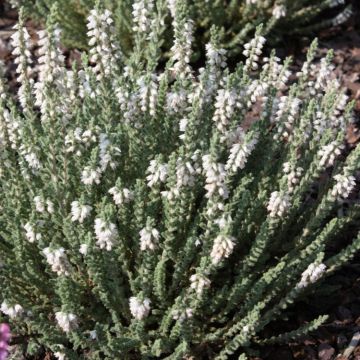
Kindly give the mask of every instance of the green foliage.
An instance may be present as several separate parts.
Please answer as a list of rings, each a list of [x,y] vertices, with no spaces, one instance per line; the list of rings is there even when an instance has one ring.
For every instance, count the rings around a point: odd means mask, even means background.
[[[352,15],[351,5],[345,6],[345,0],[265,0],[217,0],[213,1],[203,0],[189,0],[185,2],[189,5],[192,18],[196,19],[197,33],[197,53],[203,50],[201,44],[208,41],[210,37],[210,29],[212,25],[223,28],[223,46],[229,50],[229,54],[234,55],[238,54],[241,46],[253,36],[256,28],[259,24],[264,24],[264,32],[272,43],[283,39],[285,35],[298,36],[302,34],[310,34],[316,32],[320,29],[335,26],[344,22]],[[49,13],[53,5],[57,2],[59,9],[57,20],[63,30],[64,41],[67,46],[81,48],[87,48],[86,31],[86,18],[96,2],[95,0],[8,0],[13,6],[24,7],[28,15],[42,21]],[[132,13],[134,4],[157,4],[155,0],[104,0],[100,3],[112,11],[115,20],[117,33],[121,34],[121,43],[123,51],[127,52],[132,49],[133,42],[132,29]],[[173,14],[176,0],[167,0],[167,5]],[[167,51],[171,44],[171,38],[167,36],[165,40]],[[169,19],[166,26],[171,30]]]
[[[297,75],[291,78],[290,58],[282,62],[273,55],[260,59],[265,40],[260,26],[252,40],[244,46],[245,61],[232,72],[226,66],[226,51],[221,47],[219,32],[213,27],[211,40],[206,46],[206,67],[196,72],[191,66],[194,23],[189,19],[189,8],[178,3],[173,21],[175,37],[168,64],[159,64],[164,29],[165,5],[160,0],[148,18],[135,17],[137,29],[133,52],[127,58],[119,48],[110,13],[97,6],[89,20],[90,49],[79,68],[66,69],[60,49],[60,35],[56,23],[59,7],[54,8],[46,31],[40,33],[38,66],[32,64],[30,38],[25,28],[23,13],[13,38],[19,85],[17,97],[10,93],[2,76],[0,83],[1,208],[0,217],[0,252],[1,312],[10,319],[14,333],[30,338],[29,350],[34,354],[41,346],[51,349],[58,359],[181,359],[185,357],[227,359],[233,355],[244,360],[250,348],[259,344],[282,342],[301,337],[321,325],[324,316],[287,333],[263,338],[264,330],[277,320],[302,296],[312,295],[322,279],[350,260],[360,247],[360,236],[343,244],[335,254],[327,249],[349,228],[359,225],[360,206],[351,200],[358,190],[355,175],[360,166],[360,145],[345,156],[343,144],[347,125],[352,118],[352,107],[332,72],[331,53],[318,64],[313,64],[316,42],[311,46],[307,61]]]
[[[315,319],[309,323],[308,323],[296,330],[273,337],[269,339],[267,339],[261,342],[263,344],[273,344],[280,343],[287,344],[291,341],[297,340],[303,336],[305,334],[311,331],[313,331],[319,328],[328,318],[328,316],[320,316],[319,318]]]

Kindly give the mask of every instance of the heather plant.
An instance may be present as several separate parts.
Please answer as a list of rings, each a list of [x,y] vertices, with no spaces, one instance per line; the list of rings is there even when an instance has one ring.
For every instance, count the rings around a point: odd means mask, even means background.
[[[196,20],[196,40],[194,49],[198,53],[202,52],[202,43],[209,41],[211,25],[215,25],[224,29],[224,36],[221,45],[228,50],[228,56],[236,55],[244,44],[250,40],[259,24],[264,24],[263,35],[267,34],[272,43],[281,39],[286,35],[298,36],[338,25],[349,19],[352,14],[352,5],[346,5],[346,0],[222,0],[189,0],[188,3],[192,18]],[[57,3],[60,10],[56,19],[63,31],[64,40],[66,45],[84,48],[87,46],[86,35],[86,19],[96,0],[7,0],[15,7],[23,6],[29,15],[40,20],[45,18],[54,4]],[[132,50],[134,39],[132,35],[132,16],[136,15],[145,19],[155,10],[155,0],[105,0],[101,2],[113,13],[117,32],[121,35],[120,39],[123,51]],[[168,13],[174,15],[177,0],[166,0]],[[165,38],[165,47],[167,51],[171,45],[171,36]],[[165,20],[167,27],[171,31],[171,22],[168,15]]]
[[[265,40],[260,26],[254,38],[244,46],[245,61],[230,72],[216,27],[212,29],[210,42],[206,46],[206,65],[196,72],[191,65],[194,24],[185,5],[178,2],[173,18],[174,38],[170,59],[164,67],[159,61],[166,2],[159,1],[149,17],[135,16],[132,24],[136,31],[134,52],[125,58],[117,41],[110,12],[98,6],[88,16],[89,54],[83,54],[82,65],[67,69],[59,47],[60,33],[53,15],[49,18],[47,29],[39,33],[37,62],[32,57],[32,45],[22,17],[12,38],[19,85],[17,97],[11,96],[3,77],[0,83],[1,192],[0,249],[1,312],[10,322],[13,333],[27,336],[27,353],[36,353],[41,346],[52,350],[57,359],[180,359],[187,358],[226,359],[233,355],[243,360],[253,347],[295,340],[320,326],[327,319],[325,314],[288,332],[268,334],[272,324],[286,314],[296,300],[312,295],[323,280],[352,258],[360,246],[360,236],[343,236],[360,222],[356,173],[359,169],[360,145],[347,155],[344,148],[345,128],[352,119],[352,106],[332,71],[331,52],[318,64],[313,63],[317,45],[314,41],[300,72],[294,75],[289,71],[290,58],[283,62],[273,54],[261,58]],[[343,240],[335,252],[328,249],[340,236]]]

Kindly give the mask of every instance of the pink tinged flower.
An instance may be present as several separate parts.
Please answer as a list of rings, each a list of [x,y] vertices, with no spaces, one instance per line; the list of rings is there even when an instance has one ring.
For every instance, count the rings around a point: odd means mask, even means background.
[[[8,352],[8,343],[11,337],[10,328],[11,327],[7,324],[3,323],[1,324],[0,325],[0,360],[4,360],[7,358]]]

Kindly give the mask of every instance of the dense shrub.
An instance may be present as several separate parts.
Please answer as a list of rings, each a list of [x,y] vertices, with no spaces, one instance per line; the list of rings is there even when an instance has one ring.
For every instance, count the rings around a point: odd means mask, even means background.
[[[286,35],[294,35],[307,34],[342,23],[350,17],[352,13],[351,5],[346,5],[346,0],[222,0],[188,0],[192,17],[196,22],[197,31],[196,39],[200,44],[195,48],[197,52],[202,50],[202,43],[209,40],[211,24],[224,28],[224,37],[221,45],[229,50],[228,55],[237,54],[244,43],[248,41],[254,35],[255,29],[259,24],[265,24],[263,34],[268,36],[272,43],[282,38]],[[62,28],[66,45],[84,48],[87,46],[86,32],[86,18],[96,2],[95,0],[7,0],[15,6],[23,6],[28,14],[41,20],[45,19],[53,5],[57,3],[59,7],[57,20]],[[149,16],[156,6],[166,5],[170,14],[174,14],[176,0],[103,0],[102,3],[111,10],[114,16],[117,31],[121,36],[121,44],[124,51],[132,48],[133,39],[132,34],[132,13],[139,12],[145,17]],[[171,45],[171,37],[167,37],[165,43],[167,50]],[[166,24],[171,31],[170,22],[166,18]]]
[[[316,66],[312,62],[317,47],[314,42],[300,73],[293,76],[289,70],[290,59],[283,62],[273,55],[259,60],[265,40],[259,28],[254,39],[245,45],[245,60],[232,73],[226,66],[226,51],[221,48],[216,28],[206,48],[206,66],[195,73],[190,64],[193,23],[188,17],[187,8],[178,4],[173,23],[175,37],[170,59],[163,70],[157,71],[163,14],[152,12],[153,18],[134,17],[137,28],[135,50],[129,59],[123,57],[114,32],[110,13],[99,8],[91,12],[88,23],[91,50],[88,58],[84,53],[82,69],[66,70],[59,46],[60,34],[51,16],[46,31],[40,31],[37,66],[32,65],[31,44],[22,17],[13,38],[19,85],[17,100],[11,97],[4,81],[0,82],[1,206],[0,218],[1,284],[1,312],[9,317],[14,333],[26,335],[29,340],[27,351],[34,354],[41,345],[51,349],[57,358],[128,359],[152,358],[181,359],[185,357],[225,359],[232,353],[244,360],[249,347],[294,339],[319,326],[327,317],[322,316],[292,332],[265,337],[264,330],[281,316],[295,300],[312,292],[321,280],[349,261],[360,246],[360,237],[345,240],[344,233],[359,222],[359,205],[350,200],[356,191],[355,171],[359,169],[360,149],[358,145],[346,158],[343,146],[346,127],[352,117],[352,107],[332,72],[331,53]],[[339,236],[343,237],[342,248],[329,254],[328,248]]]

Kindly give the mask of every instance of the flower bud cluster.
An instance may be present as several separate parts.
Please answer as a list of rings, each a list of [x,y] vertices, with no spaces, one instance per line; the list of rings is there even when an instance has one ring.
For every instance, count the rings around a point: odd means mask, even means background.
[[[132,6],[133,8],[132,14],[133,16],[133,24],[134,22],[133,31],[135,32],[139,32],[148,33],[150,30],[151,23],[150,16],[154,7],[154,3],[153,0],[135,0]]]
[[[47,247],[42,250],[42,251],[46,258],[47,263],[51,266],[51,270],[59,275],[63,275],[68,276],[70,273],[71,267],[67,257],[65,249],[61,247],[54,249]]]
[[[97,75],[99,79],[105,76],[105,77],[110,76],[113,71],[117,68],[119,60],[121,59],[122,55],[114,37],[114,32],[113,21],[111,12],[107,10],[101,13],[98,9],[94,9],[90,11],[87,26],[88,30],[87,34],[89,38],[90,54],[90,61],[95,64],[93,70]]]
[[[276,123],[278,123],[277,134],[273,137],[276,139],[290,139],[293,132],[295,122],[300,112],[301,100],[297,98],[290,98],[286,96],[282,96],[278,105],[278,110],[276,111],[276,115],[274,121]]]
[[[149,250],[154,250],[157,243],[159,239],[160,235],[157,229],[148,227],[144,227],[139,233],[140,237],[140,248],[142,251]]]
[[[11,37],[13,49],[12,53],[15,57],[14,61],[17,65],[16,72],[18,75],[17,80],[20,85],[18,92],[19,101],[23,109],[25,110],[29,107],[28,100],[28,96],[30,95],[31,89],[33,82],[30,78],[31,72],[31,66],[32,62],[31,55],[31,38],[26,28],[20,24],[14,26],[15,31]]]
[[[136,297],[132,297],[129,299],[130,311],[133,317],[137,320],[142,320],[147,317],[149,316],[151,308],[150,305],[151,301],[147,297],[142,300],[141,300]]]
[[[219,195],[221,198],[226,199],[228,198],[228,189],[225,183],[226,175],[225,165],[221,163],[217,163],[213,161],[211,155],[205,155],[202,157],[203,165],[203,170],[205,175],[206,181],[205,189],[207,190],[206,197],[211,198],[215,195]]]
[[[146,178],[147,179],[147,183],[149,187],[153,187],[155,185],[160,183],[164,183],[167,177],[168,172],[168,168],[167,164],[161,164],[156,161],[158,160],[151,160],[148,168],[147,171],[148,174]]]
[[[249,141],[237,143],[233,144],[230,150],[230,154],[227,162],[225,168],[228,172],[230,170],[234,173],[240,169],[244,169],[248,158],[254,150],[256,145],[258,141],[258,134],[256,133]]]
[[[225,133],[231,120],[233,117],[236,109],[237,101],[237,96],[235,90],[220,89],[217,94],[216,99],[215,107],[216,109],[214,113],[213,119],[218,129],[221,133]]]
[[[82,204],[78,201],[73,201],[71,204],[71,216],[72,214],[71,220],[74,222],[78,221],[79,223],[83,223],[86,218],[90,215],[92,208],[90,205]]]
[[[287,162],[283,164],[283,171],[287,178],[288,193],[290,194],[294,191],[295,187],[299,184],[304,170],[302,167],[295,167],[292,163],[288,162]]]
[[[331,192],[331,196],[336,199],[340,200],[343,199],[347,199],[352,191],[353,191],[356,185],[356,178],[353,176],[348,176],[340,174],[338,174],[333,177],[336,182]]]
[[[62,312],[61,311],[55,313],[55,317],[58,324],[61,329],[66,333],[77,328],[78,326],[78,322],[77,317],[75,314]]]
[[[97,131],[89,129],[85,130],[79,127],[78,127],[73,130],[69,131],[65,137],[65,141],[66,151],[70,153],[74,153],[77,156],[81,156],[84,150],[88,148],[93,144],[97,143]]]
[[[12,319],[19,317],[24,314],[24,310],[22,306],[18,304],[11,306],[5,301],[1,303],[0,310],[0,311],[11,318]]]
[[[25,235],[27,239],[30,243],[33,243],[40,240],[42,237],[41,233],[37,231],[40,226],[44,225],[44,222],[39,220],[36,224],[32,224],[31,222],[27,222],[24,226],[26,233]]]
[[[327,168],[333,166],[336,160],[342,152],[343,146],[338,144],[336,141],[334,141],[324,146],[319,150],[318,154],[320,158],[319,162],[319,166]]]
[[[276,217],[280,217],[280,218],[284,216],[288,210],[290,206],[290,198],[288,194],[277,191],[271,192],[271,196],[268,204],[267,209],[269,212],[270,217],[274,218]]]
[[[158,92],[157,77],[156,75],[152,75],[148,80],[144,77],[141,77],[136,81],[140,88],[139,91],[140,104],[140,108],[142,112],[149,112],[150,116],[154,116],[156,112],[156,108]]]
[[[263,36],[257,35],[256,35],[254,39],[244,45],[245,50],[243,51],[243,55],[247,58],[245,64],[245,69],[248,70],[256,70],[260,67],[259,66],[258,62],[262,53],[263,48],[266,41],[266,40]]]
[[[39,59],[38,80],[34,86],[34,91],[36,100],[35,105],[39,107],[42,116],[41,119],[44,122],[48,122],[54,114],[55,109],[51,105],[46,94],[48,90],[48,83],[55,83],[57,91],[62,92],[64,88],[64,84],[66,73],[64,66],[64,57],[60,49],[60,39],[61,31],[58,27],[52,31],[42,30],[38,32],[39,40]],[[54,107],[60,110],[61,108],[61,103]]]
[[[106,249],[107,251],[111,251],[114,246],[116,245],[118,238],[118,231],[116,225],[113,223],[105,221],[104,220],[100,218],[96,218],[95,221],[94,227],[95,233],[97,239],[96,243],[99,247],[101,249]]]
[[[314,283],[321,278],[325,271],[326,271],[326,267],[323,263],[319,264],[313,263],[309,265],[309,266],[302,274],[301,279],[297,286],[299,288],[304,288]]]
[[[284,5],[275,5],[272,11],[272,15],[278,20],[286,16],[287,13],[286,8]]]
[[[39,195],[34,197],[33,202],[34,202],[36,211],[40,213],[44,213],[53,214],[54,212],[54,204],[50,199],[46,199],[42,196]]]
[[[108,192],[113,196],[114,203],[119,206],[128,203],[132,200],[133,200],[133,192],[130,190],[126,188],[119,189],[116,187],[111,187]]]
[[[194,28],[194,24],[192,20],[187,20],[183,25],[180,34],[180,29],[175,29],[175,35],[174,44],[171,49],[172,55],[172,59],[174,63],[172,68],[174,75],[184,79],[186,75],[191,73],[191,67],[189,66],[190,60],[192,53],[192,49],[191,49],[194,38],[193,36]],[[178,24],[177,27],[181,27]]]
[[[234,242],[235,238],[220,234],[215,238],[212,250],[210,254],[211,259],[213,264],[216,265],[221,261],[224,259],[229,257],[233,251],[235,244]]]
[[[191,283],[190,287],[195,291],[198,296],[201,296],[204,290],[210,287],[211,283],[211,282],[206,276],[198,274],[192,274],[190,278],[190,283]]]

